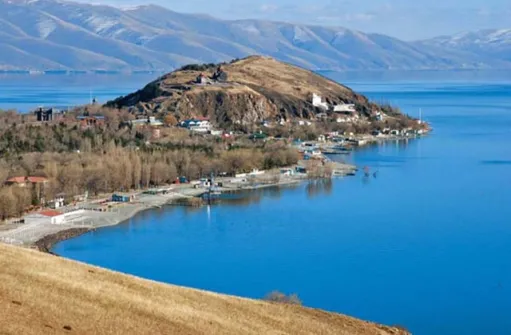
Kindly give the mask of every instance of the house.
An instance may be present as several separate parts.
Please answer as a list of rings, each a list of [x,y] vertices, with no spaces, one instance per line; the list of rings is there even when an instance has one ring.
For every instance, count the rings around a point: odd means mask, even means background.
[[[90,115],[92,116],[86,115],[79,115],[81,116],[77,116],[77,119],[80,123],[82,129],[86,129],[92,127],[99,127],[104,125],[105,123],[105,117],[101,115]]]
[[[131,202],[132,198],[130,195],[120,194],[113,194],[111,200],[114,202],[120,202],[124,203]]]
[[[48,207],[50,207],[52,209],[57,209],[65,206],[65,201],[64,194],[58,194],[54,199],[48,202]]]
[[[12,177],[7,179],[5,183],[8,185],[13,185],[21,187],[24,187],[30,185],[43,185],[47,183],[48,183],[48,179],[46,177],[30,176],[27,177],[23,176],[15,176],[17,177]]]
[[[211,124],[208,118],[204,117],[196,117],[198,118],[188,119],[180,122],[179,124],[181,127],[186,128],[191,131],[205,133],[211,131]]]
[[[335,105],[333,110],[337,113],[344,113],[351,114],[356,112],[356,109],[355,104],[347,104],[343,103],[341,104]]]
[[[36,213],[29,214],[24,217],[24,222],[27,224],[63,224],[65,221],[65,217],[64,213],[56,210],[47,209]]]
[[[43,107],[39,107],[34,113],[36,116],[38,122],[42,122],[55,120],[60,119],[63,117],[63,113],[59,110],[54,108],[44,109]]]
[[[325,142],[326,140],[326,139],[325,135],[319,135],[317,141],[320,142]]]
[[[322,100],[321,96],[320,96],[315,93],[313,93],[312,96],[312,103],[314,107],[318,107],[327,110],[329,109],[329,107],[328,103],[324,102],[322,102]]]
[[[265,174],[265,171],[263,170],[259,170],[254,168],[250,173],[247,174],[250,176],[254,176],[261,175]]]
[[[189,183],[188,179],[184,176],[183,176],[176,178],[177,179],[173,182],[176,184],[187,184]]]
[[[150,117],[146,117],[133,120],[130,121],[131,124],[136,127],[139,126],[149,126],[156,127],[163,126],[163,122],[162,121],[157,119],[153,116],[148,116]]]

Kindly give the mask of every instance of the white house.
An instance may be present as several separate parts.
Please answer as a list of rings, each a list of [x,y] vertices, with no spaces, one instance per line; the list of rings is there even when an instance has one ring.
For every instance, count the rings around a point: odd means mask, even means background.
[[[327,110],[329,109],[329,107],[328,103],[324,102],[322,102],[322,100],[321,96],[317,95],[318,94],[313,93],[312,102],[313,106],[323,108]]]
[[[190,119],[180,122],[180,126],[186,128],[191,131],[198,132],[206,133],[211,131],[212,126],[208,118],[194,118],[194,119]]]
[[[27,224],[63,224],[65,220],[65,216],[62,212],[54,210],[44,210],[39,212],[30,214],[24,217],[24,222]]]
[[[65,201],[64,196],[63,194],[59,194],[53,200],[48,203],[48,206],[53,209],[57,209],[64,206]]]
[[[190,131],[199,132],[209,132],[211,129],[211,125],[210,121],[206,120],[196,120],[194,125],[190,124],[188,128],[189,128]]]
[[[335,105],[334,108],[334,112],[343,113],[352,113],[356,112],[355,104],[346,104],[342,103],[344,104]]]
[[[157,120],[154,116],[151,116],[147,118],[143,118],[132,120],[129,122],[134,126],[140,126],[144,125],[155,126],[163,126],[163,122],[161,120]]]

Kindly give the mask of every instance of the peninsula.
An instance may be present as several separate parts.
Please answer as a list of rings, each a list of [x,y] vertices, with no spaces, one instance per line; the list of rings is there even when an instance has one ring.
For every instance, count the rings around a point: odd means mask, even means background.
[[[0,234],[1,239],[17,244],[31,244],[49,234],[62,231],[65,225],[93,228],[120,223],[144,208],[163,205],[179,198],[187,198],[203,194],[208,186],[220,187],[222,191],[292,183],[307,178],[319,178],[353,174],[355,167],[328,159],[325,154],[346,154],[358,146],[375,141],[417,137],[429,130],[427,123],[408,117],[390,105],[380,105],[342,85],[310,71],[266,57],[254,56],[221,64],[189,65],[159,78],[138,91],[102,105],[94,103],[65,111],[41,107],[29,115],[8,111],[0,113],[0,218],[11,223],[16,230]],[[49,222],[52,229],[40,229],[42,221]],[[98,213],[110,213],[100,218]],[[137,204],[130,207],[127,202]]]
[[[357,167],[325,155],[343,155],[368,142],[414,138],[428,131],[428,125],[405,115],[391,105],[379,105],[343,86],[312,72],[265,57],[255,56],[222,64],[190,65],[161,77],[138,91],[102,105],[95,103],[64,111],[53,108],[39,108],[29,115],[7,110],[0,113],[0,217],[0,242],[50,251],[53,243],[98,228],[124,222],[140,211],[177,202],[188,205],[201,204],[201,195],[272,186],[290,185],[306,180],[356,174]],[[0,283],[0,298],[7,307],[0,312],[1,319],[10,321],[0,325],[8,334],[52,332],[101,333],[117,334],[167,332],[225,334],[250,334],[278,332],[284,334],[406,334],[399,329],[380,326],[337,315],[289,305],[278,305],[163,285],[79,264],[27,249],[0,245],[0,264],[4,269]],[[108,309],[112,317],[102,318]]]

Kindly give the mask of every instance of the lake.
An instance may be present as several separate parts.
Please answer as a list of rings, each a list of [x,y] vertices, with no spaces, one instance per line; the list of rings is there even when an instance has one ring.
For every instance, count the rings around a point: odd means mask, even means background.
[[[218,205],[197,209],[170,207],[141,213],[125,224],[96,231],[58,244],[53,251],[65,257],[164,282],[259,299],[272,290],[298,294],[305,305],[339,312],[382,323],[403,325],[417,335],[442,334],[503,334],[511,331],[511,258],[511,82],[502,74],[489,77],[463,72],[433,77],[384,75],[327,74],[376,100],[397,104],[404,112],[416,116],[421,107],[423,118],[432,123],[435,132],[425,138],[406,142],[392,142],[363,149],[346,158],[361,167],[367,166],[377,174],[368,178],[361,176],[300,185],[292,188],[272,189],[243,193]],[[62,88],[48,87],[42,90],[46,104],[52,104],[59,94],[75,94],[88,86],[99,92],[95,85],[75,84]],[[127,94],[131,89],[127,79],[102,86],[106,93]],[[144,82],[138,82],[133,88],[140,88]]]
[[[56,107],[64,109],[79,105],[88,104],[94,98],[103,103],[141,88],[147,83],[157,78],[158,74],[111,75],[107,74],[101,75],[76,74],[72,75],[37,75],[15,74],[0,74],[0,109],[16,109],[23,112],[29,112],[40,106],[47,107]]]

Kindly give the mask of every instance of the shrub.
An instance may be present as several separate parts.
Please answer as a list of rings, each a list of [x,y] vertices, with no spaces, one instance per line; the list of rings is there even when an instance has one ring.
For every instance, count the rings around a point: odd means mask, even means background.
[[[293,294],[287,295],[278,291],[273,291],[271,292],[265,296],[263,300],[270,302],[297,305],[302,305],[302,301],[299,298],[297,294]]]

